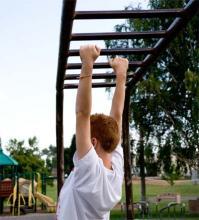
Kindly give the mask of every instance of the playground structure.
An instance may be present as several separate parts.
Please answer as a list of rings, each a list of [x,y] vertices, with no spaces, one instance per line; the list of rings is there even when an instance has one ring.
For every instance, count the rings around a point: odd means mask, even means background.
[[[18,183],[18,193],[17,192],[17,185],[15,185],[15,189],[16,188],[13,192],[13,193],[8,200],[8,205],[19,208],[18,209],[16,214],[20,215],[20,208],[24,209],[24,213],[29,208],[33,209],[33,212],[36,212],[36,201],[38,201],[43,204],[46,208],[48,212],[55,212],[56,203],[53,200],[53,199],[41,193],[39,189],[38,188],[38,183],[34,180],[29,180],[21,178],[19,178]],[[14,208],[13,209],[13,216],[14,214]],[[18,195],[18,199],[17,197],[17,193]],[[22,204],[21,202],[22,200]]]
[[[0,182],[0,196],[8,197],[7,203],[6,206],[11,208],[12,215],[20,215],[22,211],[23,213],[30,212],[36,212],[37,207],[37,201],[44,205],[46,208],[48,213],[49,212],[55,212],[56,207],[56,203],[53,200],[53,199],[48,196],[45,195],[40,192],[41,191],[39,185],[41,185],[34,180],[30,180],[22,178],[19,178],[15,183],[14,187],[12,187],[12,183],[11,179],[6,179]]]
[[[21,211],[25,213],[26,212],[36,212],[37,201],[44,205],[48,212],[55,212],[56,204],[53,199],[41,193],[42,189],[42,185],[46,185],[45,177],[41,179],[40,174],[34,173],[28,174],[26,178],[20,178],[17,170],[18,162],[11,157],[6,155],[3,151],[1,147],[1,141],[0,143],[0,214],[4,213],[3,212],[4,200],[7,199],[6,205],[11,208],[12,215],[20,215]],[[10,174],[4,171],[4,167],[10,167]],[[35,180],[37,176],[37,183]],[[44,192],[45,194],[45,189]]]
[[[0,140],[0,215],[3,211],[3,208],[4,200],[9,197],[13,190],[15,181],[15,177],[17,172],[18,162],[11,157],[10,157],[3,152],[1,145],[1,138]],[[5,168],[9,168],[10,170],[11,176],[13,177],[11,181],[11,179],[6,179],[5,174]]]
[[[79,74],[65,74],[66,70],[77,69],[81,69],[81,63],[68,63],[68,57],[75,56],[79,56],[79,51],[70,48],[70,41],[77,41],[124,39],[136,39],[153,38],[158,40],[153,48],[137,48],[101,49],[101,55],[122,55],[141,54],[145,56],[144,60],[129,62],[129,68],[134,69],[134,73],[129,73],[126,85],[126,90],[125,105],[123,115],[123,144],[125,168],[126,210],[127,219],[134,219],[134,213],[132,189],[132,184],[129,139],[129,114],[130,92],[134,85],[142,79],[148,69],[168,46],[169,44],[187,24],[197,12],[199,8],[199,0],[190,0],[184,9],[164,9],[152,10],[108,11],[75,11],[77,0],[63,0],[63,6],[60,39],[59,55],[57,75],[56,94],[56,123],[57,145],[57,161],[60,161],[57,165],[58,181],[58,194],[64,182],[64,156],[63,123],[63,107],[64,89],[74,89],[78,87],[78,84],[70,83],[65,83],[65,81],[76,80],[79,78]],[[72,33],[73,21],[78,20],[111,19],[125,19],[128,18],[137,18],[141,19],[150,18],[162,18],[160,19],[174,18],[167,30],[155,31],[134,32],[108,33]],[[107,73],[95,74],[91,75],[93,79],[115,79],[115,73]],[[92,88],[114,87],[116,82],[99,82],[101,83],[92,82]],[[109,67],[109,63],[96,63],[93,69],[107,68]]]

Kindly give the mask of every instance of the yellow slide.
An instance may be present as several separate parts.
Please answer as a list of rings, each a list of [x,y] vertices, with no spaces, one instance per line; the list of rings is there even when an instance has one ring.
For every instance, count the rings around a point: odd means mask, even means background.
[[[34,194],[35,198],[36,198],[41,202],[47,207],[48,212],[55,212],[56,206],[56,204],[53,200],[53,199],[41,193],[37,192],[35,193]]]

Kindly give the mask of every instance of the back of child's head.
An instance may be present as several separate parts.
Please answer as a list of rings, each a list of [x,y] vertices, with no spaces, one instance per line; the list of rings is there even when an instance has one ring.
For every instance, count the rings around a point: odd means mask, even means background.
[[[91,115],[91,121],[90,119],[91,127],[91,138],[95,138],[100,142],[101,146],[104,150],[106,152],[110,153],[115,150],[116,147],[119,142],[120,137],[119,133],[119,128],[117,123],[115,119],[110,116],[109,116],[102,114],[93,114],[95,115]]]

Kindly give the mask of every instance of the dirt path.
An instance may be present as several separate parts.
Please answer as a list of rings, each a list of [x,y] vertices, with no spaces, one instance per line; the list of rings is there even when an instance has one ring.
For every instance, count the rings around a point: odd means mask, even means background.
[[[169,186],[170,184],[165,180],[161,180],[160,178],[154,177],[147,177],[146,180],[146,184],[151,185],[156,185]],[[177,180],[173,182],[176,184],[174,185],[180,185],[184,184],[191,183],[191,180]],[[133,177],[133,184],[140,184],[140,178],[138,177]]]

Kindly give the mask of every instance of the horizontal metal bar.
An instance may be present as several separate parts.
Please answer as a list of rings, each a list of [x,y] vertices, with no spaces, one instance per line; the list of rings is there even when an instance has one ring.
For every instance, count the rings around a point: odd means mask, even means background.
[[[100,88],[111,87],[115,87],[116,85],[117,84],[113,82],[107,83],[102,83],[104,82],[100,83],[92,83],[92,88]],[[78,84],[64,84],[64,89],[74,89],[78,88]]]
[[[152,54],[156,51],[152,48],[125,48],[123,49],[102,49],[100,53],[100,55],[129,55],[135,54],[137,55],[144,54],[144,55],[148,54]],[[69,50],[68,55],[69,56],[79,56],[79,50]]]
[[[115,79],[116,77],[115,73],[96,73],[92,74],[92,79]],[[80,75],[81,74],[65,74],[64,80],[78,80]],[[134,77],[134,73],[129,73],[127,76],[127,78],[132,78]]]
[[[165,37],[167,32],[165,31],[144,31],[140,32],[113,32],[95,33],[76,33],[72,34],[71,39],[72,41],[91,40],[104,40],[123,39],[131,39],[150,38],[161,38]]]
[[[95,63],[93,67],[94,69],[107,68],[111,68],[110,64],[108,62],[106,63]],[[66,65],[66,69],[81,69],[82,64],[80,63],[70,63]],[[130,62],[129,63],[129,67],[140,67],[144,65],[145,64],[141,61],[132,61]]]
[[[166,17],[177,17],[182,15],[182,13],[183,9],[158,9],[154,10],[124,10],[104,11],[76,11],[74,18],[75,19],[119,19],[138,18],[147,18]]]
[[[187,24],[191,19],[199,10],[199,1],[197,0],[190,0],[184,9],[183,13],[185,17],[181,18],[177,18],[174,20],[170,26],[167,31],[167,37],[159,39],[159,40],[154,47],[156,52],[155,54],[151,54],[147,56],[146,57],[143,62],[145,65],[137,69],[135,72],[134,78],[127,83],[127,86],[130,88],[134,86],[138,81],[142,79],[143,75],[146,73],[147,69],[160,55],[168,46],[181,30],[186,27]]]

